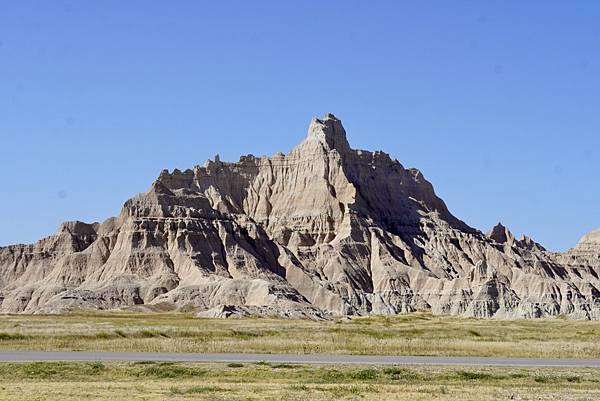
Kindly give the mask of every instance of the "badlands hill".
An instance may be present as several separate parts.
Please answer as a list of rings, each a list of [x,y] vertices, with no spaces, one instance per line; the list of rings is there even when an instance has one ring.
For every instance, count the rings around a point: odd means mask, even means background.
[[[340,121],[329,113],[324,119],[312,119],[306,139],[289,153],[268,157],[242,156],[237,164],[215,160],[187,171],[163,171],[147,192],[127,200],[119,216],[100,223],[65,222],[55,234],[32,245],[17,245],[0,248],[0,313],[57,313],[77,308],[109,309],[140,305],[193,309],[205,316],[225,316],[243,314],[320,317],[335,315],[394,314],[418,310],[479,317],[537,317],[563,315],[579,319],[600,319],[600,230],[586,235],[574,249],[562,254],[549,252],[530,238],[517,239],[501,224],[485,235],[453,216],[418,169],[407,169],[384,153],[351,149]]]

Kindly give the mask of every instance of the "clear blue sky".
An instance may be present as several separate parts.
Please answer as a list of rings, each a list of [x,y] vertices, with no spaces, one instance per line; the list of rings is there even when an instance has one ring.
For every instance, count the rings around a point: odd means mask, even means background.
[[[331,111],[344,121],[352,147],[385,150],[405,165],[421,169],[454,214],[484,232],[500,220],[517,234],[526,233],[554,251],[569,248],[586,232],[600,226],[600,2],[496,1],[313,1],[171,1],[18,1],[0,1],[0,181],[0,244],[30,242],[54,232],[62,220],[100,221],[117,214],[126,199],[147,189],[163,168],[188,168],[218,153],[223,160],[236,160],[240,154],[268,155],[288,150],[302,140],[311,117]]]

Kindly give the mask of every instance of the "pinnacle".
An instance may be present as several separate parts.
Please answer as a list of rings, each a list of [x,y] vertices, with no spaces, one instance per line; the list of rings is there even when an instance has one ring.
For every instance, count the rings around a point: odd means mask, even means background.
[[[339,150],[349,150],[350,146],[346,137],[346,132],[342,124],[342,122],[331,113],[326,113],[323,119],[313,118],[311,121],[308,132],[308,138],[315,138],[332,150],[334,149]]]
[[[496,226],[493,227],[491,231],[487,235],[488,237],[497,242],[502,244],[507,243],[512,244],[515,240],[513,235],[508,228],[504,226],[500,221]]]

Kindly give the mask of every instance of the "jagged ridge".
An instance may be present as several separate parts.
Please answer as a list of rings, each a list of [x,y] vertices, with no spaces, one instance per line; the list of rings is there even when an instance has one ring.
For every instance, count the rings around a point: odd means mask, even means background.
[[[332,314],[393,314],[423,309],[444,313],[484,317],[534,317],[562,315],[585,319],[599,318],[599,296],[600,242],[598,232],[588,234],[576,248],[564,254],[551,253],[526,236],[518,240],[502,225],[495,227],[487,236],[453,216],[418,169],[407,169],[384,153],[351,149],[340,120],[328,113],[323,119],[312,119],[306,139],[288,154],[269,157],[242,156],[237,163],[222,162],[219,158],[185,171],[162,172],[149,191],[126,201],[120,215],[101,224],[65,223],[56,234],[33,245],[19,245],[0,248],[1,311],[15,313],[60,312],[80,307],[109,309],[135,305],[167,304],[180,308],[193,308],[217,315],[258,313],[270,315],[322,317]]]

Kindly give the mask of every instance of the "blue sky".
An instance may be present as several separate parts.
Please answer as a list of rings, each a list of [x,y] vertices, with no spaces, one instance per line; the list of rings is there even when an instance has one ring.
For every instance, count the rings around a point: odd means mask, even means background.
[[[55,231],[62,220],[101,221],[118,213],[124,201],[136,193],[145,191],[163,168],[188,168],[218,153],[223,160],[237,160],[240,154],[268,155],[289,150],[303,139],[310,117],[331,111],[343,120],[352,147],[385,150],[407,166],[420,168],[455,215],[485,232],[500,220],[517,234],[526,233],[554,251],[572,247],[583,233],[600,226],[600,111],[600,3],[595,1],[560,2],[532,1],[467,2],[463,1],[293,1],[152,2],[140,1],[67,2],[63,1],[0,1],[0,179],[0,244],[34,241]]]

